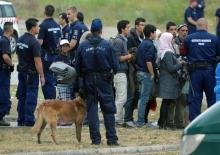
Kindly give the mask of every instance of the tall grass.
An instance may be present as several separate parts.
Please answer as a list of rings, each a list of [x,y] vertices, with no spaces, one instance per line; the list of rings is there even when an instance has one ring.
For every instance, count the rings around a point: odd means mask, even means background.
[[[18,16],[23,19],[25,19],[31,16],[37,17],[39,18],[43,18],[43,12],[45,4],[51,4],[55,6],[56,12],[55,16],[57,17],[59,13],[64,11],[70,6],[75,5],[81,11],[85,13],[85,19],[86,23],[90,23],[91,19],[97,17],[102,18],[105,25],[113,26],[116,25],[117,21],[121,19],[127,19],[133,22],[136,17],[145,17],[148,22],[162,26],[168,21],[174,21],[179,24],[183,22],[183,15],[185,8],[189,5],[188,0],[61,0],[12,0],[15,4]],[[206,0],[207,5],[206,9],[206,13],[207,17],[211,22],[212,26],[214,23],[214,13],[217,7],[220,7],[218,1],[220,0]]]

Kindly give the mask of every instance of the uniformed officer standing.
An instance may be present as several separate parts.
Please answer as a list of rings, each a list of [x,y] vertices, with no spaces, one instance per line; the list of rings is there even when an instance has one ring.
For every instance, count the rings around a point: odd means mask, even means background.
[[[76,69],[79,75],[83,77],[84,85],[85,89],[87,93],[87,109],[88,119],[89,123],[90,137],[92,141],[92,144],[99,145],[101,141],[100,129],[99,128],[98,105],[98,99],[100,102],[100,107],[101,107],[104,119],[104,123],[106,130],[106,137],[108,145],[118,145],[117,141],[118,139],[116,132],[115,123],[115,119],[114,115],[116,111],[116,108],[113,95],[113,89],[112,85],[113,77],[112,72],[116,73],[118,66],[118,61],[114,52],[111,44],[105,40],[100,37],[102,30],[102,23],[100,19],[95,19],[92,21],[91,30],[92,34],[87,40],[80,44],[76,56]]]
[[[3,117],[8,113],[9,113],[11,107],[10,94],[10,80],[11,72],[13,72],[14,68],[11,57],[10,38],[13,33],[13,23],[11,22],[5,22],[4,26],[3,27],[4,32],[3,35],[0,40],[0,126],[10,126],[10,123],[4,120]]]
[[[45,12],[44,12],[46,17],[42,23],[40,24],[40,28],[38,36],[39,43],[41,44],[41,55],[43,64],[45,79],[45,84],[42,88],[42,89],[44,96],[45,99],[55,99],[56,97],[56,91],[55,87],[56,81],[53,76],[52,72],[49,69],[49,67],[54,60],[55,56],[58,54],[57,50],[58,48],[61,35],[61,33],[60,26],[56,23],[52,17],[54,13],[55,9],[52,5],[47,5],[45,8]]]
[[[68,23],[69,23],[67,16],[67,14],[66,13],[62,13],[60,14],[59,15],[59,21],[58,22],[62,28],[61,40],[62,39],[69,39],[69,30],[70,32],[69,28],[70,28]]]
[[[190,5],[185,11],[184,17],[185,21],[185,22],[188,26],[189,32],[189,34],[193,34],[192,33],[196,32],[196,28],[197,22],[198,19],[201,18],[200,14],[198,12],[197,7],[198,3],[197,0],[190,0]]]
[[[38,34],[39,30],[38,20],[34,18],[30,18],[25,22],[27,31],[24,35],[19,38],[17,45],[18,64],[17,68],[18,72],[18,80],[19,80],[17,93],[18,103],[17,109],[18,113],[18,126],[33,126],[35,122],[35,119],[34,114],[37,103],[38,94],[39,76],[40,74],[40,78],[42,86],[46,83],[45,82],[42,64],[41,60],[40,49],[41,51],[40,45],[38,41],[34,36]]]
[[[220,40],[220,9],[219,7],[216,11],[215,15],[217,20],[216,33],[216,34]]]
[[[81,23],[80,22],[77,18],[77,8],[74,6],[73,6],[67,9],[67,16],[70,23],[69,39],[70,43],[70,50],[71,48],[70,56],[72,61],[72,65],[74,65],[74,61],[75,53],[79,44],[80,39],[83,32]]]
[[[191,65],[189,67],[191,71],[190,72],[191,82],[192,88],[190,89],[189,96],[188,101],[189,99],[189,118],[191,122],[194,119],[200,114],[201,110],[201,104],[203,96],[203,91],[205,92],[207,100],[208,106],[209,107],[214,104],[216,100],[214,92],[215,81],[214,74],[214,66],[216,62],[216,56],[220,54],[220,51],[218,39],[216,36],[211,34],[207,32],[208,28],[208,23],[206,19],[202,18],[200,18],[197,23],[197,27],[198,31],[197,32],[186,37],[185,41],[185,45],[188,52],[187,57]]]

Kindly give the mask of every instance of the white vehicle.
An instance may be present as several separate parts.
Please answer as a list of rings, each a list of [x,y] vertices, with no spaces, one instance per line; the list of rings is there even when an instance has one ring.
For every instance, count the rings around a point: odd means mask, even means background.
[[[16,47],[16,43],[19,36],[18,22],[18,18],[15,11],[12,3],[11,2],[1,1],[0,2],[0,25],[2,29],[5,22],[13,22],[14,32],[13,37],[11,39],[11,49],[14,54]]]

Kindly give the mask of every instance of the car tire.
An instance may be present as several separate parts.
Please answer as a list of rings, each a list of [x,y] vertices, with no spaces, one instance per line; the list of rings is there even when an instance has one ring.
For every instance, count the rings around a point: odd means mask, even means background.
[[[16,50],[16,46],[18,38],[16,34],[13,34],[13,35],[10,40],[11,52],[13,54],[14,54]]]

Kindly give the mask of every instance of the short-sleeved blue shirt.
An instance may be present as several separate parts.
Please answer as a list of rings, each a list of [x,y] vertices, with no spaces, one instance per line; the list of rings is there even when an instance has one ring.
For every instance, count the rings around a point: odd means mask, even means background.
[[[137,70],[144,72],[148,72],[147,66],[146,62],[152,62],[153,67],[155,64],[157,51],[155,45],[154,47],[153,41],[149,39],[145,39],[140,45],[138,49],[137,55],[136,58],[136,64]]]
[[[83,23],[81,23],[82,27],[82,34],[87,31],[89,31],[88,27]]]
[[[40,53],[41,49],[40,45],[36,38],[32,34],[28,33],[23,34],[18,40],[17,45],[17,52],[16,52],[18,56],[18,62],[20,65],[24,65],[31,69],[36,70],[35,64],[34,62],[34,58],[36,57],[40,57],[41,55]]]
[[[76,21],[75,22],[70,24],[69,39],[70,42],[72,39],[77,40],[77,44],[76,45],[73,49],[73,51],[77,50],[77,48],[79,44],[80,39],[82,35],[82,26],[81,24],[78,20]]]
[[[45,19],[40,25],[40,28],[38,36],[38,39],[42,39],[43,40],[42,49],[45,49],[46,51],[51,50],[56,51],[59,46],[59,44],[61,36],[61,29],[59,25],[55,22],[53,18],[47,18],[49,19]]]
[[[193,63],[196,62],[201,61],[205,61],[213,64],[216,63],[216,56],[219,56],[220,54],[220,48],[218,37],[212,34],[211,34],[204,30],[200,30],[188,36],[185,39],[184,43],[186,48],[188,52],[187,59],[188,57],[189,62]]]
[[[185,22],[188,26],[189,32],[189,34],[191,34],[195,32],[196,32],[196,26],[190,23],[189,24],[188,17],[190,17],[195,21],[197,21],[200,17],[198,12],[196,8],[194,9],[190,7],[189,7],[185,10],[184,19],[185,17]]]
[[[61,39],[67,39],[68,41],[69,37],[70,28],[68,24],[62,28],[62,29]]]
[[[3,64],[4,63],[3,59],[2,55],[3,57],[3,54],[8,54],[10,58],[11,56],[11,49],[9,37],[8,39],[7,37],[3,35],[0,39],[0,64]]]

